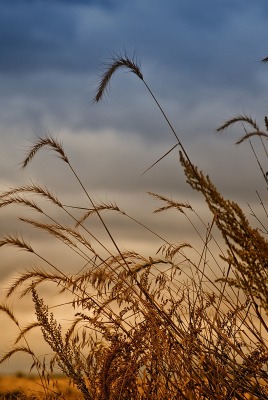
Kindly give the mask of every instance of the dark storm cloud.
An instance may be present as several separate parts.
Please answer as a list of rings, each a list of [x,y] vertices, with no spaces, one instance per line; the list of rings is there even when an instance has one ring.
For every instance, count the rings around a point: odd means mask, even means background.
[[[75,61],[71,55],[72,51],[71,49],[75,42],[76,33],[74,28],[73,19],[68,12],[62,13],[60,7],[56,5],[45,5],[39,2],[34,4],[22,2],[16,4],[1,6],[0,20],[1,26],[1,58],[0,69],[2,73],[32,73],[41,70],[74,68]],[[69,46],[69,55],[67,50]]]
[[[215,76],[210,71],[217,67],[219,77],[224,75],[219,73],[224,69],[231,69],[237,61],[237,55],[245,58],[245,53],[251,53],[247,63],[258,61],[262,53],[260,39],[261,29],[266,23],[267,4],[263,1],[255,3],[245,1],[242,9],[240,4],[231,2],[217,3],[213,1],[200,2],[172,1],[163,3],[162,1],[147,2],[97,1],[14,1],[1,3],[0,23],[1,59],[0,70],[6,73],[18,71],[31,73],[38,70],[85,71],[90,72],[104,56],[108,57],[109,53],[121,49],[125,45],[132,52],[135,48],[140,56],[155,65],[159,72],[159,65],[170,71],[178,70],[188,75],[192,74],[193,79],[201,76],[201,72],[204,79]],[[258,27],[254,22],[258,18]]]
[[[4,73],[26,73],[30,74],[41,70],[66,71],[79,72],[84,69],[89,73],[96,58],[103,39],[102,35],[97,35],[99,30],[105,29],[104,19],[112,18],[116,8],[112,7],[112,2],[106,1],[91,1],[87,2],[81,1],[76,2],[72,1],[37,1],[25,1],[5,2],[0,4],[0,36],[1,54],[0,71]],[[84,21],[85,27],[81,26],[81,21],[84,17]]]
[[[112,128],[123,134],[140,134],[144,140],[173,140],[168,128],[138,78],[118,71],[112,79],[110,92],[103,104],[90,105],[101,69],[101,62],[109,62],[113,51],[127,51],[131,56],[135,51],[145,77],[170,117],[176,128],[188,138],[199,132],[212,133],[220,122],[233,112],[251,109],[250,99],[256,98],[255,108],[261,110],[258,101],[262,102],[267,91],[264,80],[260,78],[268,67],[258,61],[266,55],[267,20],[268,6],[266,1],[243,1],[243,8],[238,1],[216,2],[212,0],[191,2],[187,0],[153,1],[36,1],[17,1],[11,2],[5,1],[0,3],[0,37],[1,45],[0,80],[2,93],[0,117],[3,125],[41,131],[45,128],[56,130],[70,129],[74,132],[93,129],[100,130]]]

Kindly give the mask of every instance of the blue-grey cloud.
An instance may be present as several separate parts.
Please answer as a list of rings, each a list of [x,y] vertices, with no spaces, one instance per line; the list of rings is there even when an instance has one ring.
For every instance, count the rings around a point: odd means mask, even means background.
[[[146,58],[158,67],[162,65],[172,72],[177,69],[187,75],[192,74],[194,78],[202,74],[203,79],[213,79],[215,73],[219,75],[224,68],[227,73],[241,60],[246,62],[246,54],[251,56],[247,58],[248,66],[259,60],[264,50],[261,40],[266,29],[267,4],[263,1],[256,3],[246,1],[243,6],[227,2],[219,4],[208,0],[205,6],[199,2],[171,1],[163,5],[161,1],[149,2],[118,2],[117,8],[96,6],[97,2],[53,2],[41,1],[31,2],[19,1],[14,4],[6,2],[0,5],[1,58],[0,69],[6,73],[17,71],[31,73],[38,70],[81,71],[91,71],[104,56],[108,57],[109,53],[127,47],[132,51],[136,49],[142,58]]]
[[[90,105],[101,69],[101,62],[108,62],[114,51],[127,51],[130,56],[135,52],[147,82],[161,103],[178,132],[187,143],[191,144],[196,136],[211,137],[219,124],[234,113],[248,112],[263,116],[267,107],[267,81],[268,67],[258,61],[267,55],[267,47],[263,38],[267,37],[268,29],[266,21],[268,5],[264,0],[256,2],[245,0],[242,8],[240,2],[227,1],[216,4],[214,0],[199,1],[173,0],[166,2],[159,0],[129,2],[123,1],[26,1],[19,0],[12,2],[6,1],[0,2],[0,81],[1,85],[0,108],[1,136],[15,132],[19,135],[30,137],[33,130],[41,134],[46,128],[56,132],[62,132],[67,129],[74,133],[96,131],[100,133],[111,128],[121,135],[139,135],[147,146],[153,141],[166,143],[167,148],[173,145],[175,139],[142,83],[133,75],[118,71],[112,79],[110,92],[103,104]]]

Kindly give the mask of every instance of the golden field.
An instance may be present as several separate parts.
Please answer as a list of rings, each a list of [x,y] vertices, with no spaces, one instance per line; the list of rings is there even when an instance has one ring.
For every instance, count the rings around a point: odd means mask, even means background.
[[[42,384],[41,380],[38,376],[32,375],[22,375],[18,374],[16,375],[0,375],[0,399],[14,399],[21,398],[25,397],[35,399],[41,399],[50,397],[51,399],[56,398],[54,399],[60,398],[68,400],[75,399],[82,399],[81,393],[72,385],[71,385],[66,377],[59,377],[55,378],[51,377],[49,384],[47,386],[49,389],[49,393],[45,393]],[[63,394],[59,398],[59,392]]]

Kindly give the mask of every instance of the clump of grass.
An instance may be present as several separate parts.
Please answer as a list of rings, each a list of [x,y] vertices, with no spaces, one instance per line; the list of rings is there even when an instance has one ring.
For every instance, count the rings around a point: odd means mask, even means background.
[[[127,68],[143,81],[170,127],[176,139],[175,147],[180,146],[180,159],[188,184],[203,195],[212,215],[212,222],[208,227],[189,204],[152,193],[162,204],[155,212],[179,211],[193,225],[200,237],[201,250],[194,249],[191,243],[171,243],[123,211],[115,204],[95,203],[68,159],[62,144],[51,136],[38,139],[29,150],[22,165],[24,169],[44,147],[55,152],[71,171],[87,198],[88,204],[82,216],[78,217],[73,207],[69,207],[46,188],[33,183],[3,192],[0,197],[0,208],[19,205],[30,209],[42,218],[21,218],[24,223],[47,233],[73,251],[82,266],[75,274],[65,274],[63,265],[58,266],[19,236],[5,236],[0,241],[0,247],[11,246],[24,250],[40,262],[37,266],[19,275],[8,289],[7,299],[19,290],[21,296],[31,296],[37,320],[24,327],[6,303],[0,308],[16,325],[18,334],[14,347],[1,358],[2,363],[18,352],[26,352],[32,359],[32,367],[36,368],[41,377],[45,398],[59,398],[60,394],[55,381],[55,388],[52,392],[48,384],[57,368],[77,387],[83,399],[247,399],[267,399],[268,370],[267,328],[265,317],[268,311],[267,282],[268,244],[263,235],[251,226],[239,205],[224,198],[211,181],[194,165],[162,108],[145,81],[141,71],[135,60],[120,55],[115,57],[101,78],[95,101],[101,100],[114,73],[120,68]],[[117,213],[145,228],[163,242],[154,256],[145,257],[137,252],[120,249],[103,215],[104,211]],[[65,295],[71,296],[70,307],[71,323],[65,330],[40,294],[41,285],[55,285],[64,305]],[[43,338],[51,350],[50,360],[38,358],[27,338],[32,329],[40,329]],[[264,140],[267,136],[250,117],[242,116],[230,120],[219,129],[224,129],[236,122],[248,123],[253,130],[245,135],[241,141],[250,140],[254,132]],[[87,222],[94,215],[98,218],[110,240],[111,246],[104,245],[104,239],[89,228]],[[70,225],[53,216],[61,213],[48,213],[42,206],[43,199],[68,216]],[[207,228],[205,236],[200,234],[198,228],[192,221],[192,215],[196,215]],[[212,240],[217,243],[221,259],[221,265],[209,246]],[[218,243],[214,236],[215,227],[222,233],[223,243]],[[193,261],[193,252],[197,253],[198,261]]]

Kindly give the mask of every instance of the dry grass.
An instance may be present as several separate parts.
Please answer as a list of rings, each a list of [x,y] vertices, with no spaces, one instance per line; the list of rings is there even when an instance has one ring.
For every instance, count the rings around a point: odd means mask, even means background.
[[[62,145],[52,137],[38,138],[30,149],[23,163],[25,168],[43,147],[55,152],[73,173],[88,200],[88,205],[82,217],[58,199],[47,189],[33,183],[4,192],[0,197],[0,208],[18,204],[31,209],[41,218],[22,218],[22,222],[47,233],[73,251],[83,266],[77,274],[65,274],[63,266],[59,267],[37,251],[22,238],[15,236],[2,237],[0,247],[14,246],[27,252],[43,265],[18,276],[7,291],[7,299],[19,290],[21,296],[31,296],[37,320],[27,326],[21,326],[16,316],[6,303],[0,309],[13,321],[18,330],[18,336],[13,348],[1,358],[2,363],[18,352],[26,352],[32,359],[32,365],[37,369],[44,398],[61,397],[60,389],[54,386],[52,394],[49,382],[56,367],[70,380],[84,399],[108,400],[119,399],[192,399],[267,399],[268,372],[267,368],[268,356],[266,315],[268,311],[267,267],[268,263],[268,244],[263,234],[251,226],[239,205],[224,198],[210,180],[192,162],[163,110],[152,93],[135,61],[120,56],[115,58],[101,79],[95,100],[101,99],[114,72],[120,67],[125,67],[142,79],[169,125],[176,139],[181,151],[180,159],[188,184],[203,195],[212,216],[212,222],[206,228],[206,235],[201,235],[192,221],[192,215],[200,218],[191,205],[152,193],[162,204],[155,212],[177,211],[192,224],[200,236],[200,248],[197,261],[192,258],[194,250],[191,243],[170,243],[161,237],[162,245],[155,256],[149,257],[131,251],[121,250],[103,216],[104,211],[115,212],[145,227],[114,204],[95,204],[70,162]],[[65,331],[40,294],[40,286],[54,284],[63,302],[65,294],[71,295],[70,310],[74,320]],[[32,329],[40,329],[44,340],[52,350],[50,360],[37,358],[27,338]],[[244,115],[228,121],[220,129],[224,129],[236,122],[248,123],[254,131],[245,134],[241,141],[257,136],[263,141],[268,134],[260,130],[256,122]],[[104,241],[89,228],[87,222],[93,215],[98,218],[110,240],[111,246],[103,245]],[[54,207],[67,215],[71,222],[67,225],[43,210],[40,199],[48,201]],[[221,262],[211,250],[211,240],[217,244]],[[221,232],[223,241],[219,244],[214,237],[215,228]]]
[[[15,375],[4,375],[0,376],[0,399],[21,399],[25,398],[32,399],[43,399],[47,397],[44,393],[43,384],[39,377],[28,375],[17,374]],[[63,376],[59,376],[55,377],[51,376],[50,383],[49,381],[48,387],[50,391],[50,398],[61,399],[72,400],[79,399],[83,399],[83,397],[76,387],[74,385],[70,385],[68,379]]]

